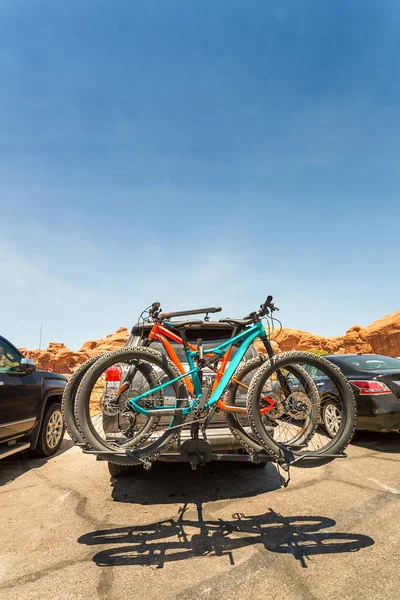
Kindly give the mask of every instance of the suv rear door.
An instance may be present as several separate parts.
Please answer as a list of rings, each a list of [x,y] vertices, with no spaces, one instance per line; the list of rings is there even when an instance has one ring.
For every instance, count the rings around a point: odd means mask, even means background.
[[[39,401],[40,399],[40,383],[37,383],[37,378],[32,374],[24,374],[20,372],[19,367],[22,356],[14,347],[7,342],[4,338],[0,337],[0,440],[10,439],[18,436],[32,429],[36,421]]]

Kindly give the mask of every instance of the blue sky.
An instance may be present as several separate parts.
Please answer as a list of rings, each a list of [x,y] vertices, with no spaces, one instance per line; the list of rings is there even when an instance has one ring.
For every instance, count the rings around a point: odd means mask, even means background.
[[[400,138],[400,5],[394,1],[285,1],[245,0],[91,1],[0,0],[0,245],[1,333],[20,346],[37,347],[43,322],[43,343],[62,341],[73,348],[135,322],[141,308],[158,299],[167,311],[220,303],[225,315],[242,316],[257,307],[267,294],[274,294],[284,325],[327,335],[340,334],[356,323],[364,325],[399,308]]]

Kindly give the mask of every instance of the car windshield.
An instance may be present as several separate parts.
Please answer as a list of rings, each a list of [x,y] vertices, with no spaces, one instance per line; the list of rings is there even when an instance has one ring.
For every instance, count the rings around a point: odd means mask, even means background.
[[[171,342],[171,344],[176,352],[179,359],[182,363],[186,363],[187,361],[183,346],[177,343]],[[226,341],[226,339],[221,338],[219,339],[207,340],[203,340],[203,346],[205,350],[216,347]],[[160,342],[154,341],[156,342],[152,342],[151,347],[161,352],[165,353],[165,350]],[[254,351],[252,351],[250,346],[246,352],[244,359],[247,360],[253,358],[255,355]],[[238,348],[237,347],[233,347],[230,355],[230,359],[232,359],[236,352]]]
[[[339,359],[349,364],[350,364],[358,369],[365,371],[394,370],[400,370],[400,360],[395,358],[377,355],[367,355],[363,356],[343,356]]]

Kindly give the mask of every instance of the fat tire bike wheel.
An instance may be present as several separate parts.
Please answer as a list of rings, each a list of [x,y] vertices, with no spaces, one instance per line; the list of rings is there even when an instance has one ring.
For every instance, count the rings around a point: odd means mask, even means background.
[[[68,434],[75,444],[85,444],[85,441],[77,426],[75,419],[75,399],[77,391],[82,380],[85,375],[90,368],[102,355],[98,355],[89,359],[76,370],[70,379],[64,391],[61,404],[64,421]]]
[[[180,376],[179,372],[170,360],[157,351],[149,348],[124,348],[103,355],[100,359],[95,362],[85,375],[78,389],[75,404],[75,419],[82,435],[90,447],[95,451],[104,453],[102,457],[108,461],[118,464],[136,464],[142,461],[151,461],[167,450],[179,434],[185,419],[181,413],[172,416],[166,429],[157,438],[157,427],[163,417],[161,415],[144,417],[147,421],[145,426],[139,435],[128,436],[118,444],[113,441],[109,441],[100,435],[93,425],[90,413],[91,395],[98,381],[109,368],[124,364],[144,375],[148,383],[148,391],[158,386],[162,379],[168,381]],[[183,408],[186,404],[187,390],[181,380],[170,385],[174,395],[175,408]],[[162,407],[164,399],[161,389],[143,400],[143,405],[148,408]],[[133,417],[136,413],[133,408],[129,408]]]
[[[268,356],[259,355],[259,356],[244,362],[240,368],[236,371],[223,398],[224,401],[228,406],[241,408],[246,407],[247,399],[247,395],[251,382],[257,371],[268,360]],[[251,423],[247,413],[241,413],[225,411],[225,418],[232,434],[237,440],[246,450],[250,454],[257,454],[265,451],[265,449],[259,442],[251,427]],[[303,444],[313,436],[318,426],[317,414],[309,417],[308,424],[301,433],[295,434],[291,440],[287,440],[287,445],[296,447]],[[290,366],[288,372],[306,387],[315,394],[315,398],[317,398],[318,391],[313,382],[305,370],[298,366]],[[290,393],[291,382],[287,379],[287,393]],[[284,410],[278,406],[275,412]],[[271,425],[270,430],[273,435],[273,426]]]
[[[248,414],[254,434],[262,447],[280,463],[288,465],[292,464],[296,466],[305,468],[319,466],[330,462],[342,454],[351,440],[355,429],[356,415],[356,405],[354,395],[348,382],[339,369],[327,360],[307,352],[292,351],[280,354],[267,360],[259,369],[253,378],[248,392],[247,401]],[[293,421],[275,418],[274,435],[271,435],[270,427],[266,427],[266,420],[260,412],[260,400],[268,387],[274,390],[276,379],[275,372],[288,370],[292,367],[298,367],[305,368],[310,375],[313,369],[318,373],[322,373],[326,381],[335,391],[342,407],[343,417],[340,427],[336,436],[332,438],[318,433],[313,435],[304,448],[297,448],[285,443],[284,433],[294,427]],[[314,394],[307,400],[306,395],[306,390],[297,390],[293,395],[293,404],[310,403],[318,407],[318,424],[321,425],[320,400],[315,399]]]

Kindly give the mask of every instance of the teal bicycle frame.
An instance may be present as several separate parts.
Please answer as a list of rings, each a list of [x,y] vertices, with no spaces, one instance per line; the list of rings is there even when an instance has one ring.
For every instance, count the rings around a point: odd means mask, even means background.
[[[189,367],[189,371],[184,373],[173,379],[163,383],[156,387],[145,392],[137,397],[131,398],[128,402],[132,409],[141,414],[147,417],[152,416],[171,415],[178,414],[189,415],[199,406],[203,392],[199,377],[199,373],[202,369],[196,366],[194,361],[198,353],[185,347],[185,351]],[[211,359],[218,357],[222,357],[228,349],[241,340],[240,345],[232,360],[227,367],[223,376],[209,399],[204,405],[204,410],[211,408],[218,402],[249,347],[253,343],[256,338],[266,338],[264,327],[260,321],[247,327],[243,331],[219,345],[213,348],[206,350],[207,355],[213,355]],[[166,408],[163,406],[155,406],[148,410],[137,404],[143,399],[189,376],[191,376],[193,382],[195,393],[195,398],[191,400],[187,406],[183,408]],[[171,327],[171,322],[167,324]]]

